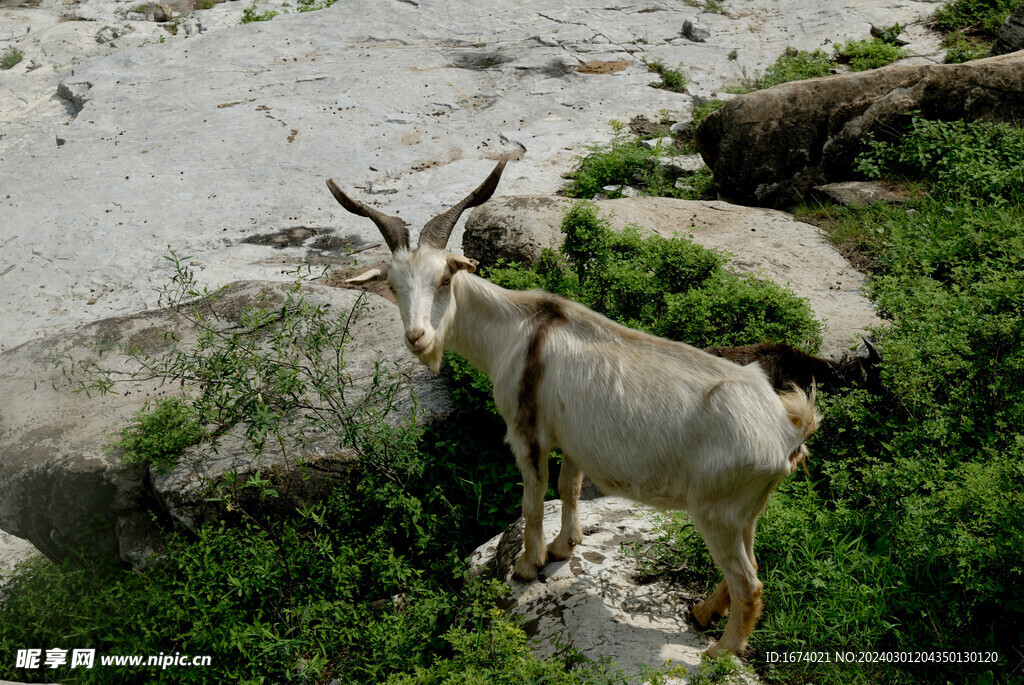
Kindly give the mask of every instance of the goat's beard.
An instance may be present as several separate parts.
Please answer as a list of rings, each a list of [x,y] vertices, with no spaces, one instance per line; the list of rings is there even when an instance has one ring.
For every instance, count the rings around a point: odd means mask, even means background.
[[[416,355],[419,360],[429,368],[435,375],[439,374],[444,350],[443,344],[439,344],[440,341],[435,340],[430,349],[423,353]]]

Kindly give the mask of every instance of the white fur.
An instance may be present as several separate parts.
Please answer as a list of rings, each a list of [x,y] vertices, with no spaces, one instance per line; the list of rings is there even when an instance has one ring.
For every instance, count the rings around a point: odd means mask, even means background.
[[[630,330],[580,305],[545,293],[508,291],[473,275],[475,261],[422,245],[416,251],[398,250],[381,278],[387,278],[396,293],[410,350],[437,373],[444,349],[455,350],[491,377],[496,404],[508,426],[507,438],[524,478],[525,551],[515,562],[516,577],[531,580],[548,557],[567,558],[583,537],[575,510],[583,471],[603,490],[661,508],[689,510],[724,578],[714,595],[695,609],[693,615],[702,625],[731,606],[734,618],[709,653],[742,652],[760,612],[760,590],[753,553],[754,525],[771,492],[795,467],[795,458],[817,421],[812,402],[798,389],[779,398],[757,364],[744,367],[688,346]],[[536,421],[531,427],[540,451],[536,466],[530,456],[531,435],[521,435],[522,387],[529,346],[537,328],[538,304],[547,300],[565,316],[549,322],[539,360],[544,370],[536,394]],[[564,454],[559,490],[563,502],[562,529],[554,541],[545,548],[541,512],[548,477],[547,454],[557,446]]]

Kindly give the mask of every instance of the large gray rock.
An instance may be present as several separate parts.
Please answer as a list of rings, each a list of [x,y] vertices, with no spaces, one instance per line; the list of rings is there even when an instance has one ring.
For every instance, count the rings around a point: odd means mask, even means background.
[[[787,83],[738,97],[707,117],[695,131],[697,147],[714,173],[715,186],[721,198],[749,205],[780,207],[804,201],[814,186],[854,179],[853,162],[872,134],[885,138],[898,134],[908,123],[912,111],[926,118],[1020,122],[1024,117],[1024,52],[956,64],[914,66],[894,65],[874,70]]]
[[[205,29],[190,36],[184,20],[173,35],[163,25],[125,18],[136,3],[89,0],[65,6],[61,0],[43,0],[38,9],[0,6],[0,51],[15,46],[26,54],[22,65],[0,73],[0,317],[0,351],[75,324],[155,306],[154,288],[168,277],[163,257],[168,245],[194,257],[205,281],[217,286],[239,279],[275,279],[307,258],[308,245],[274,250],[242,240],[302,226],[368,246],[381,243],[372,224],[340,209],[323,187],[328,178],[416,224],[462,196],[488,172],[499,153],[514,153],[499,193],[552,194],[584,145],[610,139],[609,119],[626,121],[664,109],[676,121],[688,118],[692,101],[686,96],[652,88],[642,57],[684,67],[694,93],[711,93],[771,63],[789,45],[810,50],[829,42],[864,37],[870,25],[911,24],[934,5],[916,0],[867,0],[854,4],[837,0],[743,0],[722,13],[700,15],[712,36],[703,44],[679,36],[679,27],[694,11],[684,3],[661,3],[655,8],[569,0],[402,2],[398,0],[346,0],[324,11],[283,14],[266,23],[237,24],[249,2],[223,3],[191,15]],[[938,38],[917,24],[910,31],[916,53],[938,51]],[[258,11],[284,9],[285,0],[259,0]]]
[[[290,445],[287,455],[272,449],[257,456],[242,438],[228,434],[215,451],[205,444],[192,448],[170,473],[160,474],[143,465],[125,464],[109,446],[118,428],[147,402],[182,392],[181,387],[160,385],[160,379],[130,381],[115,387],[119,394],[91,395],[73,393],[55,359],[77,364],[94,362],[114,371],[131,371],[136,365],[115,347],[98,357],[98,345],[139,347],[156,356],[170,348],[170,333],[184,346],[193,343],[199,329],[175,310],[169,308],[101,321],[21,345],[0,355],[0,395],[16,399],[0,408],[0,529],[27,539],[51,559],[60,559],[82,546],[141,565],[149,555],[160,549],[165,531],[174,528],[192,529],[223,516],[223,506],[207,501],[212,488],[233,472],[244,480],[257,471],[272,479],[281,496],[273,499],[273,507],[285,509],[323,498],[353,465],[353,453],[328,436],[316,436],[308,443]],[[397,421],[411,412],[414,391],[423,422],[446,417],[453,406],[444,385],[404,349],[397,307],[372,294],[351,329],[352,340],[345,349],[345,373],[353,379],[350,401],[364,392],[378,362],[391,372],[408,375],[389,419]],[[210,309],[215,327],[229,331],[252,306],[273,310],[284,302],[290,284],[239,282],[220,292]],[[320,286],[305,286],[305,301],[327,308],[329,316],[346,317],[360,296],[356,291]]]
[[[635,222],[646,232],[669,237],[676,233],[691,236],[696,243],[734,255],[728,267],[740,274],[750,273],[766,277],[793,290],[797,295],[807,298],[817,318],[822,322],[823,342],[820,353],[836,360],[862,333],[882,323],[861,291],[865,277],[832,247],[816,227],[797,221],[787,213],[724,203],[643,197],[596,202],[603,216],[608,216],[614,230]],[[569,200],[561,197],[535,197],[498,198],[474,210],[466,224],[464,252],[487,266],[502,258],[509,261],[537,261],[543,248],[558,248],[563,241],[560,224]]]

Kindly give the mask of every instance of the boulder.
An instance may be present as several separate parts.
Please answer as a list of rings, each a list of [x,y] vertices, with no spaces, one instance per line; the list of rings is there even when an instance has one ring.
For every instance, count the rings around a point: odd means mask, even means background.
[[[828,199],[848,206],[861,207],[874,202],[883,202],[893,204],[897,204],[907,201],[907,196],[896,193],[876,181],[846,181],[827,184],[813,187],[819,194]]]
[[[1024,4],[1020,4],[1009,16],[1001,29],[995,42],[989,52],[989,56],[1001,55],[1024,50]]]
[[[748,205],[782,207],[803,201],[814,186],[854,179],[853,162],[871,135],[890,138],[906,127],[912,111],[932,119],[1014,121],[1024,120],[1024,52],[957,64],[893,65],[880,69],[788,83],[738,97],[707,117],[694,133],[698,149],[714,173],[717,192],[721,198]]]
[[[148,402],[184,392],[177,384],[161,385],[160,379],[129,381],[114,387],[118,394],[75,393],[64,372],[91,361],[118,372],[138,368],[120,349],[130,346],[157,355],[171,347],[171,336],[186,346],[195,341],[199,328],[175,309],[167,308],[95,322],[18,346],[0,355],[0,395],[18,400],[0,407],[0,528],[28,540],[51,559],[58,560],[83,547],[142,566],[153,552],[159,551],[168,529],[192,529],[223,516],[223,506],[209,501],[211,489],[236,474],[243,480],[258,471],[272,480],[281,497],[271,499],[278,510],[321,499],[353,465],[354,454],[327,436],[316,436],[288,448],[286,457],[274,449],[257,456],[242,437],[228,432],[215,450],[205,443],[190,449],[170,473],[159,473],[146,465],[126,464],[109,445],[124,422]],[[414,397],[423,422],[446,417],[453,408],[445,386],[403,348],[398,308],[382,298],[368,294],[365,309],[350,327],[351,340],[345,349],[345,373],[353,379],[350,401],[364,392],[378,362],[389,372],[408,375],[387,419],[397,421],[410,415]],[[290,283],[239,282],[220,290],[208,313],[218,330],[230,330],[253,305],[272,310],[285,302]],[[306,301],[340,317],[347,317],[361,295],[357,291],[321,286],[303,286]]]
[[[660,668],[667,661],[690,669],[696,667],[712,640],[686,622],[685,615],[698,598],[662,581],[643,584],[637,581],[638,559],[623,553],[624,543],[648,544],[657,538],[654,523],[656,511],[617,496],[579,502],[579,515],[584,537],[569,560],[551,562],[542,569],[536,582],[521,583],[511,580],[511,561],[522,552],[522,518],[506,531],[478,548],[471,557],[471,565],[508,583],[512,589],[507,609],[525,619],[524,629],[533,640],[534,652],[542,657],[550,656],[562,645],[569,645],[596,662],[607,658],[628,672],[635,673],[638,663]],[[556,534],[560,526],[561,501],[550,501],[544,505],[544,525],[548,540]]]
[[[734,255],[728,267],[736,273],[754,273],[789,287],[798,295],[807,299],[818,320],[822,321],[823,342],[819,353],[836,360],[855,338],[881,323],[869,301],[861,293],[865,277],[829,244],[816,227],[795,220],[791,215],[779,211],[746,207],[720,202],[691,201],[665,198],[640,197],[596,202],[603,216],[608,216],[614,230],[635,222],[646,232],[669,237],[676,233],[691,236],[696,243]],[[529,262],[538,261],[542,248],[558,248],[564,239],[559,227],[569,199],[557,197],[528,196],[495,199],[473,210],[467,222],[463,242],[465,254],[488,266],[499,260]]]

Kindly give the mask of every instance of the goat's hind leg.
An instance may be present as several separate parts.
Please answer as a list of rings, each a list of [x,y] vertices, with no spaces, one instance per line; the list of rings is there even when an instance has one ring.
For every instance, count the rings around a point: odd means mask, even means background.
[[[547,548],[548,557],[558,560],[570,559],[573,547],[582,542],[582,531],[578,519],[577,506],[582,484],[582,472],[576,462],[567,455],[563,455],[562,467],[559,477],[558,487],[562,505],[561,529],[556,539],[549,544]]]
[[[718,617],[724,617],[728,611],[730,604],[730,595],[727,581],[723,578],[718,584],[711,596],[696,606],[691,611],[691,618],[702,628],[706,628]]]
[[[516,461],[524,480],[524,491],[522,503],[522,511],[525,522],[524,536],[525,552],[515,560],[513,577],[520,581],[534,580],[538,574],[538,568],[546,564],[546,551],[543,528],[543,513],[544,497],[547,491],[548,471],[547,451],[542,452],[536,443],[531,444],[511,436],[509,441],[516,456]]]
[[[727,585],[730,615],[722,637],[706,651],[709,656],[716,657],[725,653],[742,654],[746,647],[747,641],[762,613],[762,585],[758,579],[752,558],[747,549],[745,530],[750,525],[710,524],[698,525],[714,560],[723,573],[723,584]]]

